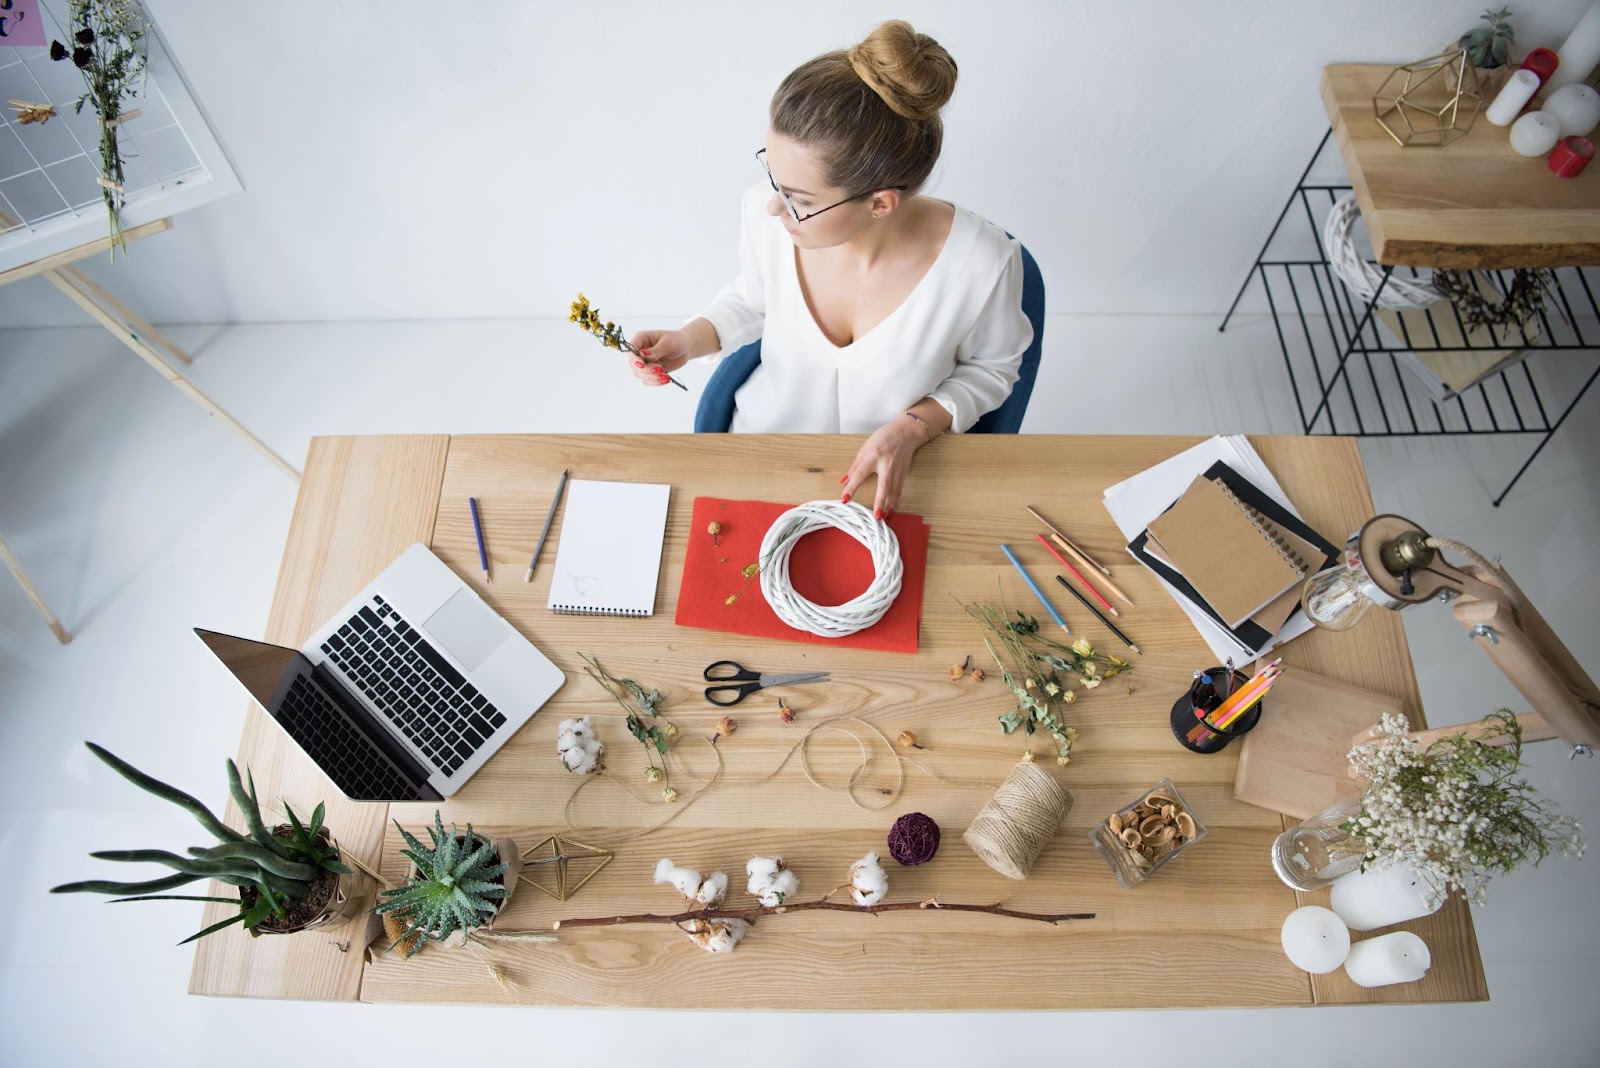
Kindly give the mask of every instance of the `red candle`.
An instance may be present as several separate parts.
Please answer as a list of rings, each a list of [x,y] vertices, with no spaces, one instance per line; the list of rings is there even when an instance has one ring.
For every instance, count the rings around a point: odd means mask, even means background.
[[[1539,78],[1541,89],[1545,82],[1555,71],[1559,63],[1558,53],[1546,48],[1537,48],[1530,52],[1521,65],[1521,69],[1529,70]]]
[[[1579,174],[1594,155],[1596,147],[1587,138],[1576,136],[1569,136],[1559,141],[1548,157],[1548,165],[1551,172],[1561,177],[1573,177]]]

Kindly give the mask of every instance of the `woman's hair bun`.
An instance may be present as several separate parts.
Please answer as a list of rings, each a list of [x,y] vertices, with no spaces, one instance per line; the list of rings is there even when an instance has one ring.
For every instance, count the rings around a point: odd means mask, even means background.
[[[863,40],[848,51],[848,59],[856,74],[901,118],[918,121],[935,118],[953,94],[957,78],[957,65],[948,52],[932,37],[916,32],[907,21],[889,20],[880,24]]]

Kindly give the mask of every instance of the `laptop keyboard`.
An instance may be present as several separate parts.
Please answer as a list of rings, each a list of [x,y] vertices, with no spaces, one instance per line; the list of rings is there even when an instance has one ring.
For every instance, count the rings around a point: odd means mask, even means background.
[[[416,797],[416,787],[398,771],[371,740],[351,726],[331,699],[302,674],[294,679],[277,712],[277,720],[304,751],[318,755],[318,760],[346,795],[357,800],[392,800]]]
[[[507,719],[380,596],[376,595],[320,647],[323,653],[441,770],[453,775]]]

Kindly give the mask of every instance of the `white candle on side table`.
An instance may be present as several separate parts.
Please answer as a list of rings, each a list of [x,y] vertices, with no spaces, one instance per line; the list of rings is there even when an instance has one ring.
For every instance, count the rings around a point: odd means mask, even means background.
[[[1519,70],[1513,73],[1485,113],[1487,120],[1495,125],[1504,127],[1511,124],[1540,87],[1539,77],[1530,70]]]
[[[1580,19],[1559,50],[1559,65],[1546,81],[1545,91],[1549,93],[1564,86],[1586,80],[1600,62],[1600,0],[1596,0]]]
[[[1600,92],[1586,85],[1573,84],[1556,91],[1547,98],[1542,110],[1556,119],[1560,127],[1560,136],[1587,136],[1600,122]]]
[[[1319,906],[1306,906],[1294,910],[1286,919],[1281,929],[1281,940],[1285,953],[1297,968],[1315,974],[1322,974],[1334,971],[1344,963],[1351,946],[1349,931],[1344,922],[1330,910]]]
[[[1559,139],[1560,124],[1555,118],[1542,111],[1526,113],[1511,126],[1510,137],[1512,148],[1522,156],[1533,158],[1548,154]]]
[[[1397,865],[1390,868],[1366,872],[1356,871],[1340,877],[1332,884],[1331,907],[1335,914],[1354,931],[1365,931],[1429,915],[1440,906],[1428,907],[1423,897],[1429,886],[1416,871],[1407,865]]]
[[[1357,985],[1368,988],[1416,981],[1424,977],[1431,964],[1431,954],[1425,942],[1414,933],[1402,931],[1355,943],[1351,947],[1344,966],[1347,976]]]

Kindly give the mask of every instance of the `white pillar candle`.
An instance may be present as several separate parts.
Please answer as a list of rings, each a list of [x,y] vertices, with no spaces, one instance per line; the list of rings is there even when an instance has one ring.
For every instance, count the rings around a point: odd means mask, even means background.
[[[1352,930],[1365,931],[1425,916],[1437,910],[1438,906],[1429,907],[1423,897],[1430,887],[1415,870],[1405,864],[1367,872],[1355,871],[1340,877],[1332,885],[1331,908]]]
[[[1549,95],[1541,109],[1556,119],[1560,127],[1560,136],[1587,136],[1600,122],[1600,92],[1584,84],[1571,84]]]
[[[1600,62],[1600,0],[1596,0],[1580,19],[1558,52],[1559,65],[1546,81],[1544,90],[1548,93],[1567,85],[1585,81]]]
[[[1316,974],[1332,972],[1344,963],[1351,946],[1349,931],[1345,923],[1329,909],[1318,906],[1305,906],[1290,912],[1281,929],[1281,940],[1284,951],[1294,965],[1302,970]]]
[[[1402,931],[1355,943],[1350,949],[1344,964],[1346,973],[1353,982],[1363,987],[1376,987],[1416,981],[1424,977],[1431,964],[1431,954],[1425,942],[1414,933]]]
[[[1556,119],[1541,110],[1525,114],[1513,123],[1510,130],[1511,148],[1524,157],[1540,157],[1549,153],[1559,139],[1560,124]]]
[[[1530,70],[1517,70],[1510,77],[1486,112],[1486,117],[1493,125],[1509,126],[1540,87],[1539,77]]]

